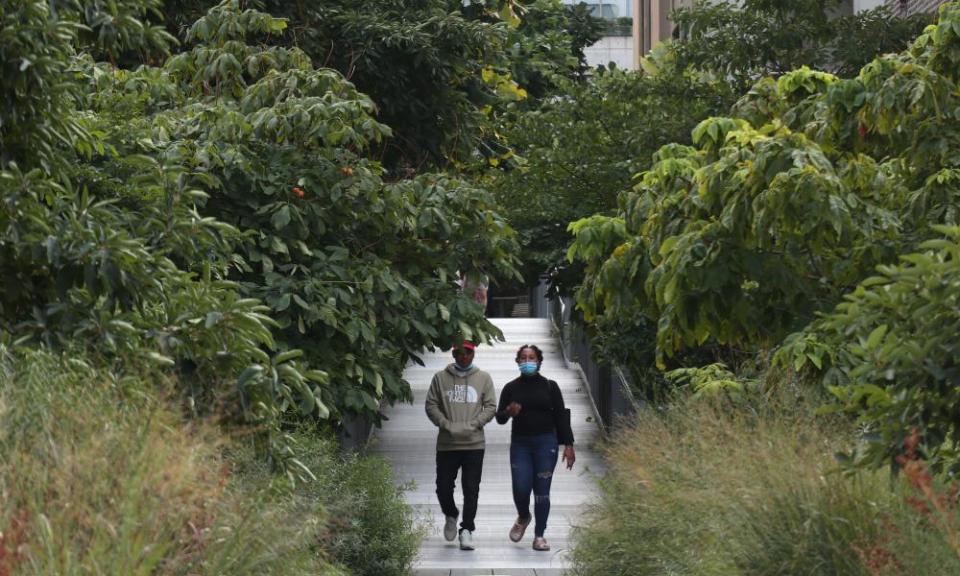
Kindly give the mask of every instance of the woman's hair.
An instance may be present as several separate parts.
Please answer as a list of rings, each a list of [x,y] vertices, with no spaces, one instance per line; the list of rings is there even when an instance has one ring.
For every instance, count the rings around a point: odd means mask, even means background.
[[[525,344],[518,349],[516,356],[516,361],[519,362],[521,353],[526,349],[530,349],[533,350],[536,356],[538,365],[542,364],[543,360],[543,354],[541,350],[535,345]]]

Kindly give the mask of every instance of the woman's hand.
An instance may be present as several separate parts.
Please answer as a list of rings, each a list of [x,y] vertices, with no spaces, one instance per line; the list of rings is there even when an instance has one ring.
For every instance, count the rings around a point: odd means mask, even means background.
[[[516,417],[520,413],[522,408],[521,404],[514,402],[509,403],[504,410],[510,417]]]
[[[566,445],[563,452],[562,460],[566,462],[566,466],[569,471],[573,466],[576,459],[575,453],[573,445]]]

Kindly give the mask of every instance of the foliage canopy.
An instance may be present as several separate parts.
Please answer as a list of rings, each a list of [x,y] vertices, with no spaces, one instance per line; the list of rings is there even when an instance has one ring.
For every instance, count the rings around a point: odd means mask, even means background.
[[[552,97],[530,104],[514,106],[500,117],[500,130],[521,158],[507,170],[486,175],[484,182],[495,192],[510,223],[518,230],[523,256],[523,271],[527,284],[536,283],[538,276],[553,270],[552,283],[560,292],[569,292],[582,279],[581,267],[565,265],[561,247],[569,244],[565,229],[568,223],[593,214],[613,215],[617,208],[617,195],[633,186],[635,176],[651,168],[655,151],[669,143],[690,145],[692,128],[707,117],[728,114],[730,105],[765,73],[778,75],[807,64],[843,75],[855,75],[863,64],[881,53],[902,50],[930,18],[919,16],[904,20],[883,9],[835,19],[838,2],[827,0],[792,2],[748,0],[743,9],[729,2],[701,2],[672,16],[682,30],[679,39],[659,45],[643,61],[642,73],[600,69],[588,83],[560,83]],[[599,348],[609,350],[616,342],[604,342]]]
[[[424,347],[446,346],[462,336],[482,340],[497,334],[477,305],[457,293],[458,272],[513,275],[513,232],[493,210],[493,198],[483,190],[439,173],[385,183],[383,168],[370,151],[392,132],[374,118],[375,104],[334,70],[315,67],[305,51],[276,40],[286,33],[286,21],[228,0],[214,7],[190,27],[181,51],[157,65],[145,61],[135,68],[95,59],[98,54],[136,55],[166,36],[151,26],[135,26],[109,46],[91,45],[78,10],[53,12],[45,1],[23,2],[3,7],[3,104],[0,108],[0,268],[6,288],[0,296],[0,333],[5,342],[82,351],[118,367],[146,362],[176,374],[196,412],[222,412],[243,422],[265,424],[274,456],[293,463],[279,425],[291,417],[341,418],[351,414],[378,415],[379,403],[409,398],[409,387],[400,377],[404,365]],[[129,2],[116,5],[122,14],[145,14],[156,8],[152,2]]]
[[[770,350],[787,339],[779,358],[845,389],[837,392],[873,432],[866,460],[878,465],[901,451],[912,427],[920,430],[930,456],[955,467],[955,402],[949,393],[936,392],[936,382],[947,382],[956,356],[949,350],[932,353],[944,324],[950,325],[949,301],[918,287],[949,286],[957,220],[956,173],[960,111],[957,95],[960,6],[954,3],[941,7],[940,18],[902,53],[882,56],[863,67],[856,78],[844,79],[804,67],[775,78],[762,79],[735,106],[732,117],[706,119],[693,132],[693,146],[669,145],[659,149],[653,166],[633,189],[621,196],[616,218],[585,220],[571,226],[577,236],[569,256],[587,261],[587,276],[577,298],[589,319],[629,332],[632,328],[617,319],[639,316],[655,327],[658,360],[663,367],[671,355],[710,346],[729,360],[744,352]],[[903,313],[922,310],[925,321],[904,323]],[[922,356],[926,367],[915,374],[904,367]],[[903,253],[904,265],[892,267]]]

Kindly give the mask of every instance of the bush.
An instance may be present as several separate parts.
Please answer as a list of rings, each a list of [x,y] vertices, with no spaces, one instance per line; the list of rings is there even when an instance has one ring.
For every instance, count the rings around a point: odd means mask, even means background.
[[[244,477],[247,489],[255,488],[265,494],[271,506],[285,505],[299,510],[293,518],[315,518],[319,527],[311,537],[317,553],[348,568],[355,575],[398,576],[408,574],[421,542],[423,531],[415,522],[413,511],[403,500],[404,488],[395,486],[389,464],[382,458],[342,453],[331,435],[321,436],[312,430],[302,429],[291,434],[292,442],[303,456],[301,461],[316,475],[313,482],[278,483],[276,475],[257,453],[256,447],[235,445],[232,459],[238,463],[237,475]]]
[[[848,442],[854,431],[840,421],[815,420],[808,415],[820,399],[793,397],[765,401],[754,394],[748,410],[719,401],[678,401],[659,413],[645,412],[607,448],[612,468],[602,484],[602,498],[579,531],[574,556],[577,575],[734,574],[836,574],[849,575],[954,573],[960,563],[951,542],[951,530],[939,529],[932,515],[917,514],[917,489],[906,483],[891,485],[888,476],[872,470],[843,476],[831,454]],[[956,511],[951,509],[945,522],[957,527]],[[935,566],[925,557],[942,562]]]
[[[859,463],[875,466],[893,465],[896,472],[898,457],[907,449],[907,439],[916,432],[921,438],[920,450],[935,470],[956,473],[960,468],[960,429],[956,426],[960,407],[960,392],[956,385],[958,354],[956,335],[960,320],[957,304],[957,288],[960,284],[960,226],[938,227],[945,237],[920,244],[920,251],[902,256],[900,265],[880,266],[876,275],[865,280],[830,313],[818,319],[804,331],[789,338],[778,353],[778,359],[823,381],[836,397],[837,407],[853,413],[869,432],[864,443],[851,457]]]
[[[330,515],[338,520],[330,526],[336,530],[328,532],[325,543],[337,560],[348,566],[359,576],[398,576],[407,574],[418,552],[425,528],[416,524],[412,509],[402,499],[404,489],[396,487],[393,482],[392,470],[387,462],[377,457],[341,456],[341,465],[335,469],[333,474],[321,479],[317,486],[322,489]]]
[[[30,0],[14,11],[0,6],[0,37],[14,39],[0,49],[4,61],[24,64],[0,69],[0,229],[0,340],[67,348],[85,345],[89,351],[122,359],[146,357],[169,367],[201,416],[229,404],[236,420],[263,428],[278,447],[281,417],[341,419],[347,413],[379,418],[379,404],[410,399],[402,368],[423,350],[464,338],[486,341],[500,333],[469,298],[458,293],[458,273],[513,276],[514,234],[496,214],[492,195],[442,173],[407,179],[388,173],[370,151],[390,137],[390,128],[376,121],[377,106],[336,71],[315,68],[303,50],[263,43],[280,38],[288,22],[230,0],[219,2],[189,28],[181,52],[117,66],[170,37],[133,15],[160,16],[156,0],[126,0],[116,4],[117,20],[146,34],[136,41],[88,46],[89,36],[112,37],[98,17],[85,32],[61,18],[82,18],[77,5],[59,12],[41,0]],[[279,458],[282,448],[270,456],[290,471],[297,463]],[[104,53],[123,57],[120,62],[95,60]]]

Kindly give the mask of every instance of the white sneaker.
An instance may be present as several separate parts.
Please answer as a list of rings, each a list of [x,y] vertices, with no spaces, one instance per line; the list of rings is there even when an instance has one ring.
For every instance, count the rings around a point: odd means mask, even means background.
[[[473,540],[471,531],[466,529],[461,529],[459,536],[459,545],[461,550],[474,550]]]
[[[446,519],[443,531],[444,536],[447,541],[453,541],[457,536],[457,517],[446,516]]]

